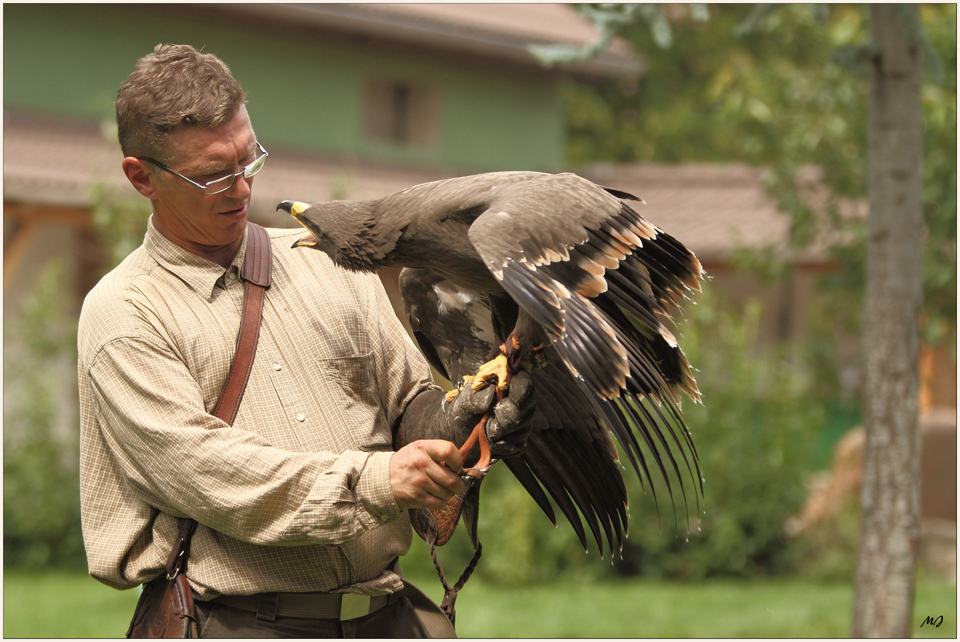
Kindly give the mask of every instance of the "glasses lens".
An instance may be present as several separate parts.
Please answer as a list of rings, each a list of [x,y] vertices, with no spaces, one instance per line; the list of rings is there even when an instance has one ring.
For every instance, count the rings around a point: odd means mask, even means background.
[[[268,154],[264,148],[257,143],[263,154],[253,162],[247,166],[238,174],[232,174],[205,184],[204,191],[207,195],[215,195],[227,190],[232,186],[236,177],[241,174],[246,178],[250,178],[259,172],[263,168]]]
[[[205,194],[210,195],[214,195],[225,191],[231,187],[236,176],[232,174],[208,183],[204,187]]]
[[[263,167],[265,163],[267,157],[266,153],[257,159],[252,163],[245,168],[243,173],[246,178],[251,177],[260,171]]]

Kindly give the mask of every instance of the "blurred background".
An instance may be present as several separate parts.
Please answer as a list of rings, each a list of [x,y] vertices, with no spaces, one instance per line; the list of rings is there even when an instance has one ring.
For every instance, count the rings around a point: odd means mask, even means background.
[[[119,84],[157,43],[188,43],[223,58],[245,89],[254,129],[271,156],[254,189],[250,220],[279,228],[295,222],[273,210],[279,201],[376,198],[410,185],[452,176],[498,170],[570,171],[644,198],[641,214],[694,250],[710,278],[681,321],[680,341],[696,372],[704,403],[683,405],[704,470],[705,506],[644,488],[625,470],[631,501],[630,536],[621,553],[584,552],[566,521],[554,528],[506,470],[495,469],[485,484],[479,531],[485,557],[458,602],[458,631],[467,637],[809,637],[849,635],[863,442],[860,420],[866,183],[866,84],[860,52],[869,39],[866,8],[859,5],[638,5],[606,48],[587,58],[562,54],[592,46],[603,35],[590,11],[574,5],[263,5],[259,4],[3,5],[4,438],[4,636],[122,637],[138,591],[116,592],[87,577],[79,524],[76,324],[83,297],[99,278],[141,242],[150,208],[122,176],[113,107]],[[921,360],[922,518],[915,634],[956,637],[956,4],[921,6],[924,48],[924,340]],[[423,543],[416,539],[404,569],[438,600],[443,595]],[[450,576],[467,564],[473,551],[459,536],[438,552]],[[381,276],[395,298],[397,274],[386,270]],[[918,626],[928,616],[944,615],[942,626]]]

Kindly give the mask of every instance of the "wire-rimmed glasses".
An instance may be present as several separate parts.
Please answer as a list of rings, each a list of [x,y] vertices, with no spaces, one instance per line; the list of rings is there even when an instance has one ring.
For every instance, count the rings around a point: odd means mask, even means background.
[[[135,157],[140,160],[149,162],[164,170],[177,176],[202,190],[208,195],[213,195],[221,193],[229,189],[237,177],[242,175],[246,178],[250,178],[256,174],[262,169],[269,154],[257,140],[256,142],[260,155],[253,162],[246,166],[239,172],[230,174],[203,184],[194,181],[171,169],[162,163],[150,157]]]

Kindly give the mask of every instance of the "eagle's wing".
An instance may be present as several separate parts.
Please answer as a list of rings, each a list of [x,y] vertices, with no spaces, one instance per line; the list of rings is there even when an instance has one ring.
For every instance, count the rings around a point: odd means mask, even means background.
[[[698,504],[702,486],[696,450],[679,410],[679,390],[698,401],[699,393],[687,362],[672,335],[672,316],[690,289],[699,289],[700,266],[695,256],[680,243],[641,217],[623,198],[630,195],[609,191],[572,174],[544,175],[498,191],[469,229],[469,238],[493,275],[521,308],[545,329],[552,345],[567,366],[598,399],[600,406],[639,477],[643,468],[653,488],[643,451],[629,426],[636,427],[670,489],[665,463],[669,461],[678,479],[683,479],[674,452],[678,450],[695,485]]]
[[[587,536],[578,513],[582,513],[603,555],[605,535],[611,551],[620,547],[627,528],[627,494],[617,461],[616,449],[609,437],[610,429],[592,395],[570,375],[557,358],[548,358],[546,367],[532,370],[536,404],[533,429],[523,454],[503,460],[552,522],[556,525],[556,517],[547,495],[551,497],[573,526],[583,546],[587,549]],[[400,288],[407,314],[420,348],[436,370],[452,381],[476,371],[505,336],[495,336],[491,319],[491,307],[488,299],[476,292],[462,288],[426,270],[406,268],[400,274]],[[468,524],[471,533],[475,525]]]

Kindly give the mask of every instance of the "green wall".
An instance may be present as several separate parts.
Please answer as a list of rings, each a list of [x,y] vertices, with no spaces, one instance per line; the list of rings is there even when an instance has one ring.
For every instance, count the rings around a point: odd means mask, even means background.
[[[494,72],[492,66],[471,66],[413,54],[383,53],[372,47],[325,43],[272,30],[263,30],[182,16],[165,6],[103,5],[5,4],[3,8],[4,107],[94,118],[112,118],[112,103],[119,85],[132,70],[135,60],[161,42],[189,43],[223,57],[248,93],[248,108],[259,137],[267,144],[366,158],[456,167],[478,171],[497,169],[558,170],[562,164],[565,122],[556,80],[550,76]],[[370,72],[435,83],[443,93],[441,144],[433,151],[394,147],[365,140],[362,129],[361,78]]]

